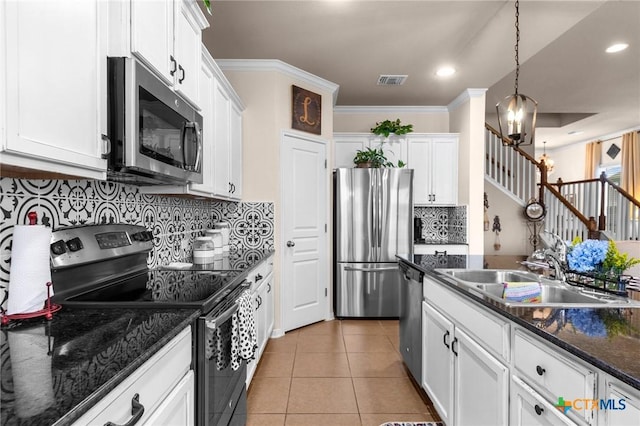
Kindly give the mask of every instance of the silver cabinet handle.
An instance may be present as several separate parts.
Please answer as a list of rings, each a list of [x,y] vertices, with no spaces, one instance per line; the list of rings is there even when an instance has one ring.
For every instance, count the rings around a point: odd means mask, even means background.
[[[374,268],[361,268],[349,267],[345,267],[344,270],[347,271],[355,271],[368,272],[372,272],[391,271],[398,270],[398,267],[394,267]]]
[[[287,241],[287,244],[286,242],[287,247],[293,247],[295,246],[295,242],[291,241]]]

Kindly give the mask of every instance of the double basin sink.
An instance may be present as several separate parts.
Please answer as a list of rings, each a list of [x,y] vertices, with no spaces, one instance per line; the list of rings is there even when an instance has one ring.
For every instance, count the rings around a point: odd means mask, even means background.
[[[517,307],[529,307],[533,306],[566,308],[567,307],[596,307],[607,308],[630,307],[640,307],[640,303],[630,299],[585,288],[570,285],[565,282],[546,278],[532,272],[516,270],[482,269],[476,270],[454,269],[435,269],[436,272],[452,279],[472,292],[500,303],[506,306]],[[503,298],[504,282],[540,282],[540,301],[532,302],[510,300]]]

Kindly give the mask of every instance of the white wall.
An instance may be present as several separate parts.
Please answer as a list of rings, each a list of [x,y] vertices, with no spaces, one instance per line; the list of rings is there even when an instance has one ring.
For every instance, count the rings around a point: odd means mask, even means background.
[[[279,248],[281,244],[280,234],[281,230],[280,157],[281,130],[291,130],[291,122],[292,84],[322,95],[322,115],[321,135],[314,135],[331,141],[333,130],[333,96],[332,83],[313,85],[314,77],[279,61],[268,62],[258,61],[244,61],[240,64],[229,61],[219,61],[220,66],[245,106],[243,120],[243,201],[274,201],[274,244],[276,251],[274,260],[275,314],[274,330],[282,330],[280,298],[281,294],[281,273],[280,269],[281,255]],[[331,264],[331,244],[328,240],[327,252],[329,265]],[[332,158],[332,148],[329,143],[328,158]],[[326,202],[329,210],[330,194]]]
[[[483,217],[484,163],[485,89],[468,89],[449,105],[450,114],[449,125],[451,132],[459,133],[458,192],[458,201],[460,205],[467,205],[467,231],[469,247],[469,266],[481,268],[483,264],[484,246]]]
[[[487,194],[489,206],[488,212],[489,222],[489,230],[484,232],[484,251],[485,255],[528,255],[533,251],[533,247],[529,242],[529,236],[530,232],[527,226],[527,222],[523,215],[523,206],[507,195],[493,184],[489,181],[485,181],[484,189]],[[502,230],[499,235],[501,246],[498,251],[494,247],[496,236],[492,229],[494,219],[495,215],[499,217]]]
[[[375,126],[376,122],[387,120],[391,120],[400,119],[402,124],[412,124],[414,133],[445,133],[449,132],[449,113],[446,107],[343,107],[337,106],[334,111],[334,132],[352,132],[369,133],[371,128]]]
[[[598,176],[585,177],[585,170],[586,147],[588,141],[581,142],[553,149],[546,149],[546,153],[554,162],[554,171],[548,178],[550,182],[555,182],[559,177],[565,182],[577,181],[592,178],[597,178]],[[613,159],[606,153],[614,142],[621,150],[622,146],[622,136],[617,137],[608,138],[599,145],[601,152],[601,167],[609,167],[621,164],[622,153],[620,151],[614,159]],[[536,147],[535,155],[537,161],[545,150],[541,147]]]

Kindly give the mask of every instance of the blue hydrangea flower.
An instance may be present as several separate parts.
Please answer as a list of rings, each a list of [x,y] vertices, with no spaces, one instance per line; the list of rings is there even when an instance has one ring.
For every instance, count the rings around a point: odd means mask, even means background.
[[[590,337],[607,337],[607,332],[605,324],[598,314],[597,310],[592,308],[585,308],[581,309],[566,309],[566,318],[571,322],[576,330]]]
[[[598,265],[604,261],[609,245],[608,241],[592,240],[586,240],[572,248],[567,255],[567,258],[569,269],[579,272],[585,272],[594,271]]]

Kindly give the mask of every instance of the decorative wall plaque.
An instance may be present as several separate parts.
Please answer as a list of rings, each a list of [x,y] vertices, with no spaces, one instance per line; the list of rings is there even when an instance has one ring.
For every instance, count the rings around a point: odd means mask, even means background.
[[[292,128],[319,135],[321,134],[321,95],[312,92],[293,85],[292,86]]]

